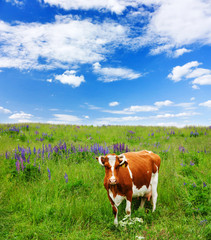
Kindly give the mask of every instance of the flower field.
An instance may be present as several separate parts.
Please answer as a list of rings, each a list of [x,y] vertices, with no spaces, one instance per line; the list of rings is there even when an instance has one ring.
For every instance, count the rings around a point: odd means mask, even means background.
[[[89,126],[63,125],[33,124],[18,124],[12,125],[0,124],[0,239],[91,239],[180,239],[211,239],[211,227],[210,223],[211,217],[210,179],[211,173],[211,127],[188,127],[184,128],[166,127],[120,126],[103,126],[99,127]],[[118,154],[131,151],[139,151],[145,149],[157,153],[161,158],[161,166],[159,176],[157,209],[152,215],[151,204],[147,202],[144,209],[139,209],[140,199],[134,199],[132,205],[132,214],[131,218],[134,224],[124,224],[116,228],[113,224],[113,218],[112,209],[103,185],[104,170],[96,160],[96,156],[112,153]],[[125,218],[125,202],[119,206],[119,221]]]

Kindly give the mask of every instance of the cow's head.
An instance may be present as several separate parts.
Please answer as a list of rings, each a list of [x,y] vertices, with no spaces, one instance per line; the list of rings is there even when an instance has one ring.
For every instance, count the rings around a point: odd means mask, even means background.
[[[115,154],[109,154],[105,156],[100,156],[96,158],[101,165],[105,167],[105,177],[109,185],[115,185],[119,183],[119,168],[122,167],[126,167],[127,165],[128,164],[124,155],[119,155],[119,156]]]

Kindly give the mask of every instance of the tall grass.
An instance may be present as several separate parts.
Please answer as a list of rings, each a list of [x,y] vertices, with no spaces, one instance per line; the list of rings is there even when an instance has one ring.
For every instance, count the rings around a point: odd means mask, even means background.
[[[115,126],[104,126],[100,127],[86,126],[31,124],[25,125],[17,124],[15,125],[0,125],[0,180],[1,186],[0,191],[0,239],[133,239],[138,239],[139,236],[143,236],[147,239],[210,239],[210,169],[211,147],[211,127],[190,127],[179,129],[171,127]],[[158,194],[158,201],[155,213],[151,213],[151,206],[148,202],[145,209],[138,209],[141,199],[134,199],[132,206],[132,218],[139,217],[143,218],[143,223],[114,228],[112,209],[103,186],[104,170],[94,158],[98,155],[114,151],[118,154],[127,151],[136,151],[147,149],[155,152],[161,156],[161,167],[159,175]],[[125,203],[119,206],[119,220],[124,217]]]

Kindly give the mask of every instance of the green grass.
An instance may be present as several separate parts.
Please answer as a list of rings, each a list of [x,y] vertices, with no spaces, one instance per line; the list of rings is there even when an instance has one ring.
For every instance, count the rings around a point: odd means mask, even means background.
[[[117,126],[104,126],[100,127],[86,126],[31,124],[16,124],[16,132],[13,125],[1,124],[0,129],[0,239],[88,239],[92,240],[105,239],[135,239],[139,236],[143,236],[147,239],[211,239],[210,218],[210,174],[211,144],[211,129],[207,127],[191,127],[180,129],[169,127]],[[103,185],[104,170],[97,162],[95,158],[99,153],[90,152],[91,146],[97,143],[112,152],[114,144],[123,143],[132,151],[137,151],[145,149],[153,151],[161,156],[161,166],[159,176],[157,210],[152,214],[151,206],[148,202],[145,209],[139,209],[140,199],[134,199],[132,206],[132,218],[139,217],[143,218],[143,224],[130,225],[116,228],[113,224],[113,218],[112,209]],[[22,171],[20,160],[20,170],[17,172],[15,154],[21,156],[21,150],[17,148],[31,149],[31,153],[25,153],[24,171]],[[45,151],[50,143],[52,148],[66,143],[66,149],[49,152]],[[119,221],[125,217],[125,202],[119,206]],[[89,151],[85,152],[77,150],[86,146]],[[69,177],[66,183],[65,173]]]

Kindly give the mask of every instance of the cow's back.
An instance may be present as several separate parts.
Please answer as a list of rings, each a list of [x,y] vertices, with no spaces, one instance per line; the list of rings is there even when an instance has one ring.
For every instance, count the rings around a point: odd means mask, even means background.
[[[152,152],[144,150],[144,151],[137,152],[133,152],[123,153],[126,158],[129,165],[129,168],[132,174],[133,182],[136,186],[138,188],[140,188],[146,184],[147,188],[149,187],[152,175],[159,171],[160,165],[160,157]]]

